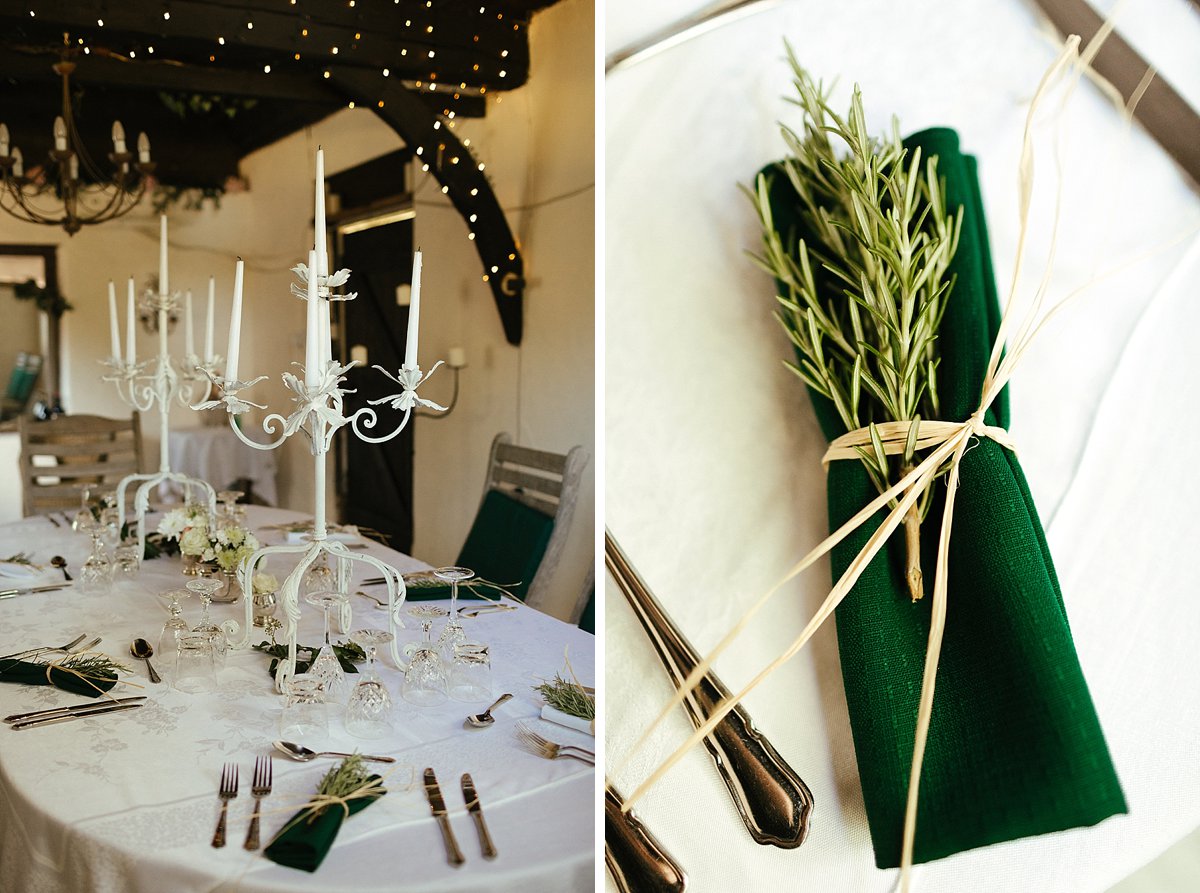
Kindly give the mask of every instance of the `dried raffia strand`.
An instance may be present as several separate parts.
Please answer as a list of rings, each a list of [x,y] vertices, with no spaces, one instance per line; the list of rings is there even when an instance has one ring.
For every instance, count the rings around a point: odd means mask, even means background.
[[[1041,315],[1046,278],[1026,311],[1009,352],[1004,352],[1005,336],[1011,326],[1015,293],[1026,241],[1033,176],[1031,133],[1035,111],[1048,92],[1074,68],[1076,79],[1068,82],[1068,90],[1079,77],[1079,38],[1072,36],[1041,80],[1026,117],[1019,178],[1020,228],[1013,280],[984,381],[979,409],[964,422],[902,421],[856,429],[832,442],[823,461],[864,457],[868,443],[874,453],[912,455],[913,443],[932,452],[803,558],[750,609],[707,657],[703,658],[627,756],[623,766],[668,713],[688,696],[719,654],[742,632],[752,617],[787,582],[816,561],[877,512],[897,499],[878,529],[869,538],[796,640],[739,692],[723,702],[695,732],[626,798],[624,809],[630,810],[647,790],[723,720],[749,692],[797,653],[830,616],[918,498],[927,491],[948,459],[948,485],[940,532],[932,602],[931,620],[915,734],[902,841],[900,891],[909,890],[921,770],[929,727],[947,607],[948,551],[961,460],[973,437],[988,437],[1011,449],[1006,431],[984,423],[985,412],[1005,386],[1035,337],[1055,315],[1093,283],[1130,265],[1126,263],[1076,289]],[[1087,50],[1094,55],[1095,40]]]

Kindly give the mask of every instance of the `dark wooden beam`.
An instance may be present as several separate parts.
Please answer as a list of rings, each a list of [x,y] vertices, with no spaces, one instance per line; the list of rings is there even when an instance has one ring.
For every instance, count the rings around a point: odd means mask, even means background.
[[[387,84],[383,91],[384,106],[375,112],[399,133],[409,148],[416,152],[419,147],[421,162],[429,164],[429,171],[446,190],[448,198],[466,222],[482,264],[482,273],[491,288],[500,316],[505,336],[509,343],[519,345],[522,337],[524,280],[523,261],[504,213],[479,163],[448,127],[412,92],[396,84]],[[350,98],[378,93],[378,86],[370,74],[356,68],[335,66],[330,68],[332,82]]]

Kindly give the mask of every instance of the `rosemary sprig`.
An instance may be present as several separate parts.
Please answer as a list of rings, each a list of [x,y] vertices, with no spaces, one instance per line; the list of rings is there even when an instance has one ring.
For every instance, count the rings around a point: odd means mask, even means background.
[[[98,677],[117,678],[118,672],[131,673],[131,669],[127,666],[114,660],[107,655],[96,653],[84,653],[70,656],[63,659],[52,662],[54,666],[74,671],[86,677]]]
[[[31,555],[25,552],[21,552],[0,560],[0,563],[4,563],[28,566],[32,565]]]
[[[587,693],[578,683],[565,679],[557,673],[554,679],[534,687],[542,696],[546,703],[566,714],[588,720],[595,719],[595,698]]]
[[[958,244],[962,216],[948,214],[936,160],[904,149],[894,120],[891,134],[876,138],[868,135],[860,90],[855,86],[847,116],[843,118],[828,105],[828,91],[805,71],[787,46],[797,97],[791,100],[803,112],[803,131],[780,127],[790,155],[780,165],[800,200],[800,213],[811,240],[779,232],[773,220],[766,177],[760,174],[750,194],[762,226],[763,250],[753,260],[783,286],[776,315],[801,357],[799,363],[786,363],[813,391],[831,401],[847,431],[869,426],[873,448],[858,450],[869,477],[881,492],[915,465],[914,453],[920,419],[938,417],[936,335],[953,282],[947,270]],[[919,525],[929,508],[930,488],[904,519],[908,554],[907,580],[914,601],[924,594],[919,557]],[[883,421],[914,422],[903,455],[890,460],[874,426]]]

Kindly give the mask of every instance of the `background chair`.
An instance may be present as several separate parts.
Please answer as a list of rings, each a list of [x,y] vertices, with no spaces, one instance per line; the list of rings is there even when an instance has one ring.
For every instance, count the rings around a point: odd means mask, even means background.
[[[0,406],[0,419],[15,418],[23,413],[28,404],[42,367],[43,359],[40,355],[18,352],[12,372]]]
[[[492,442],[483,499],[456,563],[474,570],[479,577],[501,584],[521,583],[511,591],[535,607],[544,602],[570,528],[578,493],[580,477],[589,457],[587,451],[577,445],[564,455],[513,445],[509,433],[499,433]]]
[[[122,478],[140,470],[142,449],[139,417],[135,411],[130,419],[111,419],[89,415],[65,416],[47,421],[37,421],[23,416],[19,422],[21,447],[20,466],[23,494],[23,511],[26,516],[54,510],[69,510],[79,508],[82,490],[85,486],[114,491]]]

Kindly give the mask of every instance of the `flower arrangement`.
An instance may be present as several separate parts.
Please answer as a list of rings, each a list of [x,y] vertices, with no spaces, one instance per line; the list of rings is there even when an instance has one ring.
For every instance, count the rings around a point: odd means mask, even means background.
[[[232,573],[259,548],[259,541],[248,529],[235,524],[214,524],[204,507],[194,506],[184,506],[167,513],[159,524],[158,531],[166,540],[178,540],[181,553],[203,562],[215,562],[222,572]]]

